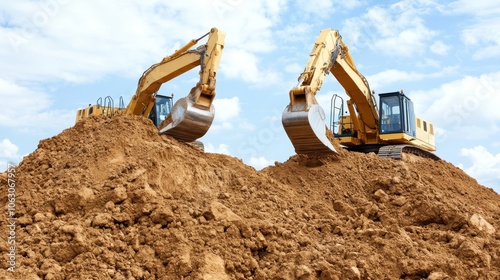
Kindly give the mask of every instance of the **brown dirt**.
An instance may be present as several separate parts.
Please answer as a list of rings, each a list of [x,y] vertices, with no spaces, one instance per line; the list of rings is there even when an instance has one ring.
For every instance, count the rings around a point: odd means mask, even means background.
[[[41,141],[36,151],[26,157],[16,169],[16,273],[7,271],[8,238],[0,238],[0,251],[5,260],[0,263],[0,278],[15,279],[500,279],[500,196],[490,189],[483,187],[459,169],[444,161],[435,161],[409,156],[403,161],[379,158],[375,155],[345,152],[340,156],[311,157],[293,156],[286,162],[258,171],[229,156],[205,153],[165,136],[159,136],[154,126],[147,119],[131,116],[111,118],[90,118],[52,138]],[[7,217],[3,215],[0,224],[2,236],[7,237]],[[7,186],[6,173],[0,175],[0,186]],[[7,205],[6,191],[2,192],[0,204]]]

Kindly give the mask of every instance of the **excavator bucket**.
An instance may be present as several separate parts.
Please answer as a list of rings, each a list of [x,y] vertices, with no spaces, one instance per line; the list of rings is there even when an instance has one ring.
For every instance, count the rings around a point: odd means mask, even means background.
[[[171,113],[169,117],[166,121],[167,125],[161,124],[160,133],[172,136],[177,139],[188,142],[192,142],[206,134],[212,123],[214,118],[214,108],[211,104],[209,109],[207,107],[196,105],[190,98],[186,97],[178,100],[174,105]]]
[[[327,128],[325,122],[325,114],[321,106],[316,104],[312,105],[307,110],[305,102],[294,105],[288,105],[284,111],[282,117],[282,122],[285,130],[294,147],[297,154],[305,154],[338,153],[327,137]]]

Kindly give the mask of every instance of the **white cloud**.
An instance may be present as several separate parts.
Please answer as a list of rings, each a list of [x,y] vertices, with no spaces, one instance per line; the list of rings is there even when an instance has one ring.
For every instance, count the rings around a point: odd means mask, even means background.
[[[312,6],[311,1],[305,0],[298,0],[297,3],[299,9],[305,13],[312,14],[322,17],[324,17],[330,14],[334,13],[334,5],[333,1],[329,0],[316,0]]]
[[[53,85],[84,83],[110,77],[131,77],[135,79],[148,67],[192,39],[201,36],[215,26],[226,32],[226,46],[222,58],[220,72],[249,83],[268,84],[278,80],[279,74],[263,67],[255,54],[271,52],[277,47],[272,29],[280,20],[281,11],[286,8],[286,1],[237,1],[227,0],[207,1],[201,0],[185,1],[135,0],[120,2],[119,13],[115,2],[75,1],[50,0],[25,2],[13,1],[4,3],[0,15],[0,61],[0,97],[2,101],[0,116],[0,125],[9,126],[19,131],[33,133],[49,129],[60,130],[74,124],[75,114],[73,110],[51,110],[56,98],[46,88]],[[240,106],[218,106],[216,114],[216,122],[213,129],[232,129],[231,118],[238,117]],[[235,76],[223,69],[236,69]],[[46,3],[55,3],[56,6],[46,7]],[[182,75],[186,79],[193,79],[188,75]],[[22,108],[22,115],[17,108]]]
[[[273,161],[269,160],[268,160],[264,157],[260,156],[262,157],[254,157],[250,158],[250,165],[259,170],[273,164]]]
[[[351,1],[338,1],[337,3],[339,4],[347,9],[351,9],[359,7],[363,4],[361,0],[353,0]]]
[[[13,126],[26,125],[23,120],[26,115],[32,116],[47,108],[52,103],[48,95],[44,92],[35,90],[22,86],[16,84],[0,78],[0,100],[2,100],[0,114],[0,126]]]
[[[478,19],[476,23],[469,26],[462,31],[462,40],[465,44],[467,48],[472,54],[473,59],[483,59],[500,56],[500,30],[498,27],[500,24],[500,18],[497,17],[489,19]]]
[[[500,78],[500,72],[481,75],[477,77],[468,76],[461,79],[446,83],[436,88],[426,90],[414,91],[410,91],[409,94],[415,105],[416,114],[434,124],[436,137],[436,141],[438,148],[445,144],[448,146],[456,144],[456,139],[460,139],[461,143],[468,141],[476,145],[482,141],[491,141],[491,139],[497,139],[500,128],[498,124],[500,119],[500,112],[496,106],[500,101],[500,85],[498,82]]]
[[[315,16],[324,17],[330,16],[337,11],[342,11],[352,9],[357,7],[361,5],[361,1],[357,0],[348,1],[334,0],[317,0],[313,2],[306,0],[297,0],[298,9],[305,14],[310,14]]]
[[[341,33],[346,38],[345,41],[349,46],[356,48],[370,48],[377,51],[394,56],[409,56],[424,53],[433,37],[437,35],[437,32],[427,28],[421,15],[427,12],[429,8],[434,6],[435,4],[431,2],[417,1],[401,1],[387,7],[377,6],[370,8],[362,17],[351,18],[345,21],[344,27]]]
[[[471,15],[473,17],[467,19],[465,27],[461,27],[461,39],[466,46],[468,51],[472,53],[472,58],[477,60],[500,56],[500,31],[498,27],[500,24],[499,14],[500,16],[500,2],[496,1],[488,1],[484,0],[478,1],[457,0],[450,3],[441,10],[445,14],[465,16]]]
[[[7,167],[8,163],[12,162],[12,163],[16,164],[20,161],[22,157],[18,154],[19,148],[19,147],[10,141],[10,140],[6,138],[1,141],[0,142],[0,172],[2,172],[7,169]]]
[[[241,109],[240,103],[238,97],[233,97],[231,98],[224,98],[214,99],[213,103],[216,111],[215,117],[215,121],[223,123],[233,120],[239,116]]]
[[[279,39],[280,42],[289,42],[287,43],[296,42],[303,42],[305,37],[306,38],[311,34],[316,34],[319,30],[313,30],[313,25],[305,22],[300,23],[291,25],[287,25],[280,29],[276,31],[276,35]]]
[[[429,74],[416,72],[414,71],[410,72],[394,69],[388,69],[369,76],[367,78],[370,84],[371,89],[383,88],[383,87],[399,82],[406,81],[410,81],[421,80],[425,76]]]
[[[6,127],[10,127],[22,132],[26,132],[29,134],[39,134],[48,130],[54,130],[58,132],[74,124],[75,117],[76,112],[67,110],[53,110],[51,107],[53,102],[47,93],[19,85],[0,78],[0,100],[2,100],[0,107],[0,126]]]
[[[426,58],[421,61],[418,61],[416,64],[418,67],[427,69],[432,68],[439,68],[440,66],[440,62],[436,60],[428,58]]]
[[[437,41],[433,43],[430,48],[432,52],[433,52],[439,55],[446,55],[448,52],[450,48],[451,47],[447,45],[441,41]]]
[[[205,144],[205,152],[211,153],[215,153],[222,154],[231,155],[230,151],[229,150],[229,146],[226,144],[219,144],[216,148],[213,144],[209,143],[207,144]]]
[[[237,127],[247,131],[252,131],[256,128],[254,125],[241,118],[241,106],[240,101],[238,97],[233,97],[231,98],[219,98],[214,100],[215,113],[215,117],[214,122],[209,130],[213,132],[221,130],[229,130]]]
[[[229,130],[233,128],[233,125],[229,122],[221,122],[223,123],[216,124],[212,124],[211,128],[210,126],[210,131],[215,132],[215,131],[224,130]]]
[[[258,86],[267,85],[277,83],[280,79],[280,74],[271,70],[266,70],[259,68],[260,62],[256,55],[248,51],[235,49],[230,49],[225,51],[223,60],[221,62],[221,72],[229,77],[243,80],[244,82],[256,84]]]
[[[475,178],[481,183],[489,187],[500,187],[500,153],[493,154],[486,149],[482,146],[477,146],[473,148],[461,148],[461,155],[468,158],[472,164],[464,168],[467,173],[471,176]]]
[[[40,7],[37,2],[33,2],[21,4],[9,3],[6,8],[7,13],[12,13],[12,18],[29,20],[15,20],[10,24],[14,27],[0,29],[8,38],[14,38],[17,43],[5,42],[2,47],[4,51],[0,54],[3,60],[16,62],[9,73],[4,75],[22,80],[35,80],[40,81],[51,79],[79,82],[94,79],[111,71],[124,72],[139,72],[144,60],[151,59],[153,54],[161,54],[161,47],[166,48],[165,43],[161,41],[160,36],[154,36],[154,31],[144,25],[152,24],[154,16],[145,23],[138,18],[139,13],[133,11],[134,5],[123,4],[119,13],[110,12],[116,9],[115,4],[110,2],[86,2],[70,1],[50,14]],[[38,23],[32,19],[38,16],[47,18],[46,22]],[[145,46],[141,47],[142,43],[148,46],[150,54],[147,53]],[[173,37],[178,40],[179,36]]]
[[[8,163],[3,161],[0,158],[0,173],[4,172],[6,171],[8,167]]]
[[[500,72],[481,75],[477,77],[471,76],[467,76],[461,79],[446,83],[437,88],[423,91],[411,91],[411,97],[414,102],[417,113],[434,122],[449,129],[453,127],[474,126],[485,127],[500,120],[500,110],[498,110],[498,104],[500,104]]]
[[[297,63],[293,63],[285,66],[284,70],[288,73],[295,74],[298,76],[301,74],[304,69],[304,66],[302,66]]]
[[[411,71],[411,72],[394,69],[389,69],[366,77],[370,84],[370,88],[376,90],[377,88],[381,88],[400,82],[412,82],[427,79],[434,78],[438,78],[457,71],[456,67],[446,67],[435,72],[421,72]]]
[[[239,127],[243,129],[243,130],[250,131],[254,131],[255,129],[256,128],[254,124],[248,122],[243,120],[244,121],[239,122]]]
[[[275,1],[232,1],[228,0],[212,1],[195,0],[191,1],[163,1],[157,0],[120,2],[118,14],[116,2],[72,1],[53,1],[43,2],[35,1],[27,2],[11,1],[3,5],[1,18],[3,23],[0,28],[0,47],[0,58],[3,62],[0,67],[3,77],[10,80],[47,81],[60,80],[74,82],[92,81],[107,75],[114,74],[136,77],[146,68],[193,38],[196,38],[215,26],[227,32],[226,44],[231,45],[236,52],[243,51],[251,55],[260,52],[268,52],[274,49],[275,43],[271,29],[279,20],[280,13],[286,6],[285,0]],[[232,69],[241,61],[233,61],[223,58],[224,64]],[[62,3],[52,10],[41,7],[49,2]]]
[[[227,0],[227,2],[239,2],[234,9],[226,13],[224,17],[220,17],[217,26],[227,32],[226,45],[231,46],[231,49],[242,50],[253,53],[264,53],[272,51],[276,48],[276,44],[274,36],[271,30],[279,21],[279,16],[281,12],[286,6],[284,0],[274,1],[265,1],[261,0],[255,1],[237,1]],[[192,13],[191,9],[199,9],[189,3],[186,16],[186,21],[184,24],[190,25],[189,21],[198,21],[198,19],[188,17]],[[210,1],[201,1],[204,2],[212,2]]]
[[[500,3],[497,1],[490,1],[484,0],[476,1],[459,0],[449,3],[448,6],[442,11],[446,13],[457,14],[471,14],[480,17],[497,15],[500,14]]]
[[[0,141],[0,158],[15,159],[19,158],[18,151],[19,150],[18,146],[14,144],[8,139],[2,139],[4,140]]]

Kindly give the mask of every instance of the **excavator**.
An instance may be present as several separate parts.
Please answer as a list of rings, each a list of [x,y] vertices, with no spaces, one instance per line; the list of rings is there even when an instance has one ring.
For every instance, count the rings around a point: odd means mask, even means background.
[[[440,160],[432,151],[436,150],[433,125],[415,115],[412,101],[401,91],[392,92],[379,94],[379,109],[375,100],[374,93],[370,88],[367,79],[358,71],[347,46],[343,42],[338,30],[324,29],[320,33],[316,41],[304,70],[299,76],[297,85],[289,91],[290,102],[282,114],[282,124],[297,154],[317,154],[338,153],[330,139],[335,138],[345,149],[363,152],[375,152],[381,157],[401,159],[403,153],[409,153],[436,160]],[[341,85],[350,99],[346,102],[349,114],[344,114],[344,103],[341,97],[336,94],[332,99],[331,118],[338,118],[331,121],[331,125],[327,128],[325,112],[318,103],[315,97],[322,85],[325,76],[331,73]]]
[[[214,107],[212,103],[216,94],[216,75],[224,46],[225,33],[213,27],[209,32],[197,39],[192,40],[169,56],[163,58],[160,62],[153,65],[145,71],[139,80],[136,92],[126,107],[124,107],[122,98],[119,102],[119,106],[115,107],[111,97],[106,97],[103,102],[101,97],[97,103],[77,111],[76,122],[93,115],[132,114],[147,117],[158,127],[160,134],[166,134],[185,142],[194,142],[208,131],[214,119]],[[200,66],[200,79],[187,96],[178,100],[172,107],[173,96],[156,94],[163,84],[196,67]],[[208,36],[207,43],[192,49],[199,41]]]

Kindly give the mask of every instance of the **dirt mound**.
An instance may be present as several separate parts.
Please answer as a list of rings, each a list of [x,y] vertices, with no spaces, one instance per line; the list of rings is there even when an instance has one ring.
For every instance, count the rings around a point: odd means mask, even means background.
[[[344,152],[340,157],[292,157],[286,162],[258,171],[229,156],[205,153],[165,136],[159,136],[155,127],[147,119],[131,116],[88,119],[52,138],[41,141],[37,150],[25,158],[16,169],[16,273],[8,272],[8,261],[0,262],[0,276],[11,279],[385,279],[500,279],[500,196],[491,190],[479,185],[459,169],[443,161],[436,162],[411,156],[402,161],[379,158],[375,155]],[[6,237],[0,240],[0,251],[7,261],[10,248]],[[8,236],[8,219],[0,219],[4,236]],[[0,185],[7,186],[7,173],[0,176]],[[8,206],[7,196],[2,194],[0,204]]]

